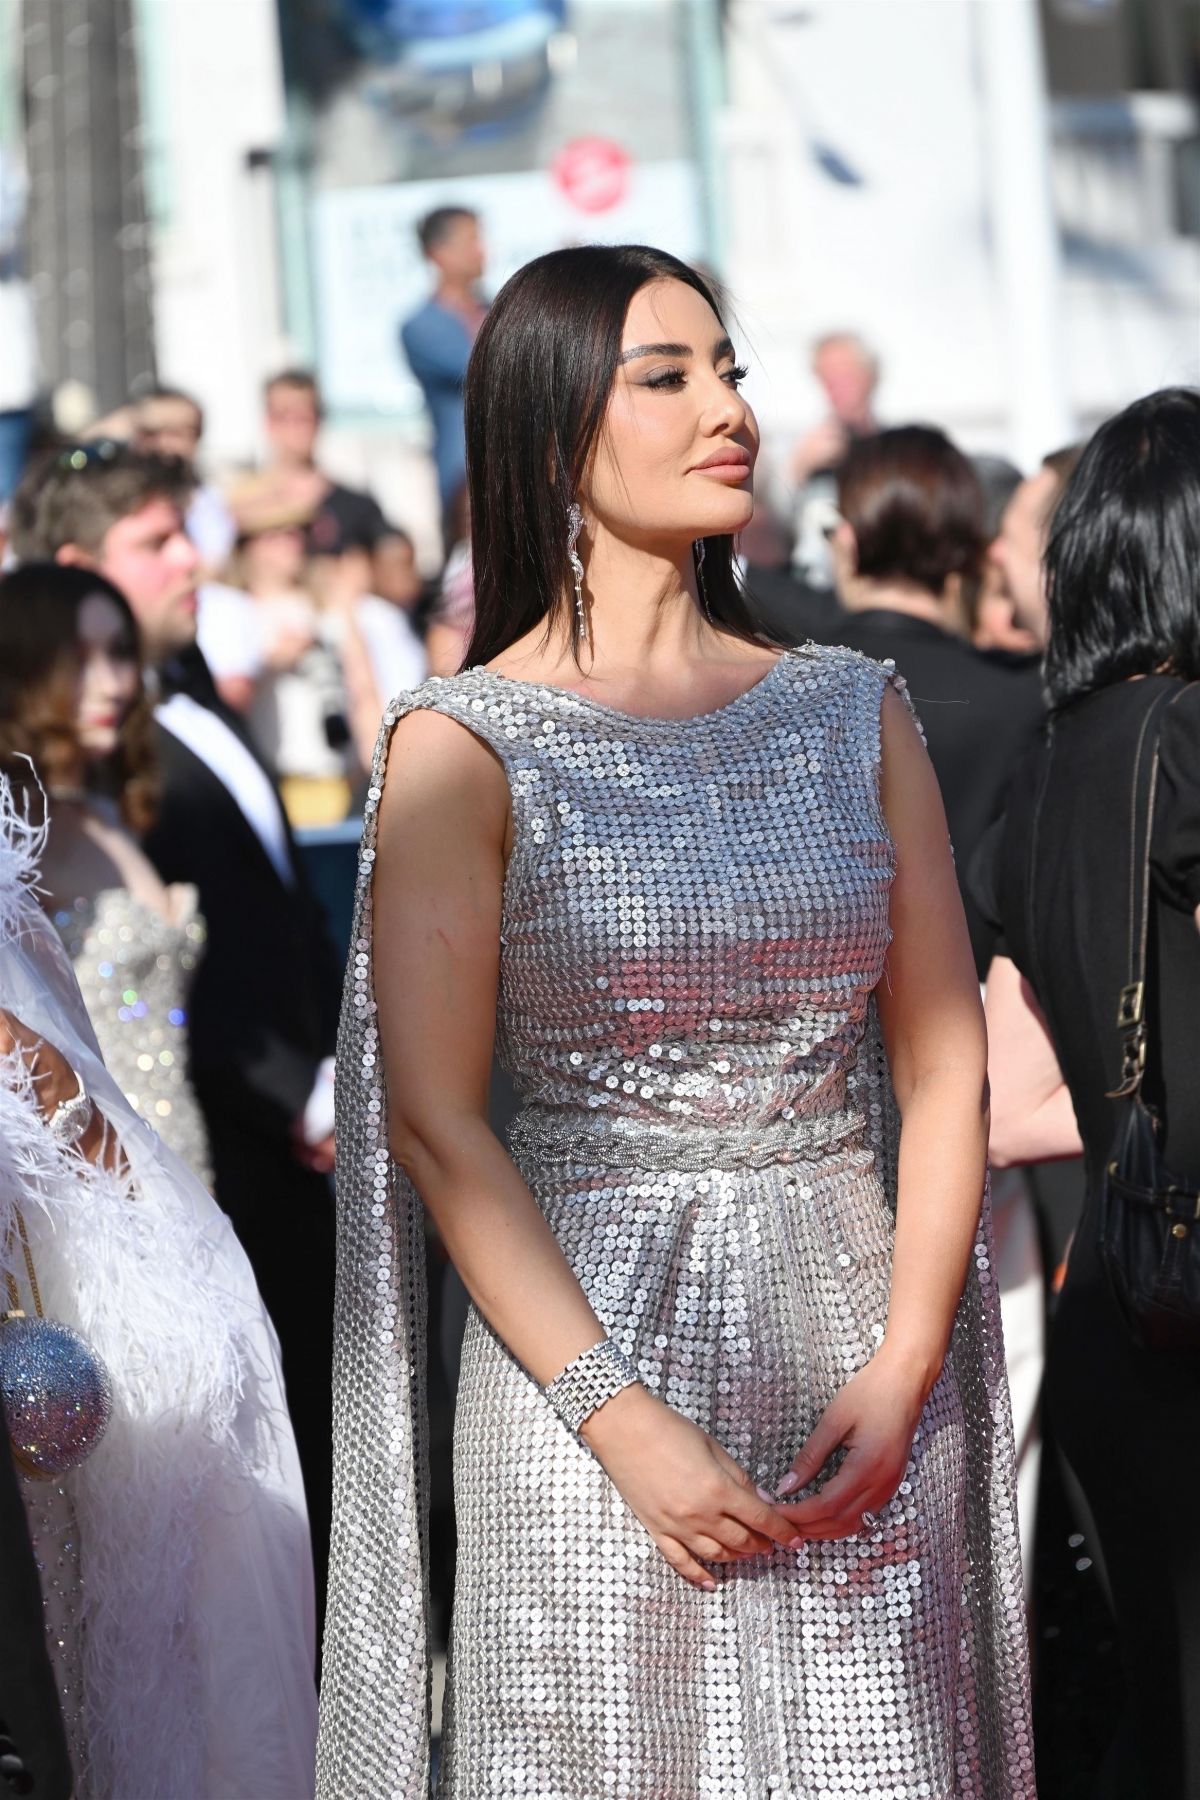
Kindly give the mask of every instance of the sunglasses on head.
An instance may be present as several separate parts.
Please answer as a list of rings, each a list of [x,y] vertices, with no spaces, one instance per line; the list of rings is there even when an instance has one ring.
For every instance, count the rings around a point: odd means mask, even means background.
[[[108,438],[101,438],[69,447],[62,451],[56,460],[58,469],[78,472],[91,467],[110,463],[128,447],[119,440]]]

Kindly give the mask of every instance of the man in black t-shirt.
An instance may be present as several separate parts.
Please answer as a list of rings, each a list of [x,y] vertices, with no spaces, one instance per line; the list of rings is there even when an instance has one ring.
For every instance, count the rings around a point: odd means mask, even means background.
[[[393,531],[378,503],[370,494],[341,485],[317,467],[316,448],[323,415],[319,392],[314,378],[304,370],[287,370],[271,378],[264,387],[264,433],[269,451],[264,469],[232,493],[229,501],[240,524],[262,509],[292,511],[309,515],[308,548],[312,555],[338,557],[352,551],[372,552]]]
[[[382,539],[392,535],[392,529],[375,499],[368,494],[331,482],[308,527],[308,549],[314,555],[340,555],[352,550],[363,550],[372,555]]]

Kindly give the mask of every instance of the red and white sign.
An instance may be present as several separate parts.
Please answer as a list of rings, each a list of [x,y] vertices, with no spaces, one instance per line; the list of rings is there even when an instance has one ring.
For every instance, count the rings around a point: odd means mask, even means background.
[[[629,192],[632,163],[626,151],[613,140],[598,136],[588,136],[571,140],[556,156],[551,166],[552,176],[569,203],[578,210],[590,214],[599,214],[613,209],[625,200]]]

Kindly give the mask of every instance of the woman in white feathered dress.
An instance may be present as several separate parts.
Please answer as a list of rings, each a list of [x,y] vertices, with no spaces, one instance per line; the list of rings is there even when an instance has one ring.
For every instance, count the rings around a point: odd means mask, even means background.
[[[66,1057],[120,1144],[120,1157],[87,1161],[48,1132],[27,1064],[15,1050],[0,1059],[0,1261],[21,1289],[29,1284],[17,1228],[23,1218],[47,1318],[75,1327],[107,1366],[114,1398],[108,1431],[87,1460],[58,1483],[26,1481],[27,1504],[42,1563],[48,1618],[76,1765],[78,1800],[304,1800],[312,1793],[315,1726],[312,1575],[305,1504],[272,1329],[233,1229],[207,1192],[135,1114],[104,1069],[63,945],[31,895],[41,838],[18,813],[0,777],[0,1009]]]

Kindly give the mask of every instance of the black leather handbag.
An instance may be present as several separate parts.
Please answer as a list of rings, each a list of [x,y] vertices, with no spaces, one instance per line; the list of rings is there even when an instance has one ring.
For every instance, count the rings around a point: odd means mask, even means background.
[[[1118,1306],[1135,1340],[1149,1350],[1200,1350],[1200,1185],[1171,1171],[1160,1155],[1161,1120],[1143,1095],[1149,1033],[1147,1005],[1147,952],[1152,919],[1150,851],[1159,768],[1159,736],[1163,715],[1184,690],[1183,684],[1156,697],[1143,719],[1135,759],[1130,809],[1129,942],[1128,979],[1118,995],[1117,1023],[1121,1038],[1120,1081],[1108,1096],[1121,1103],[1112,1146],[1104,1168],[1099,1195],[1099,1253]]]

